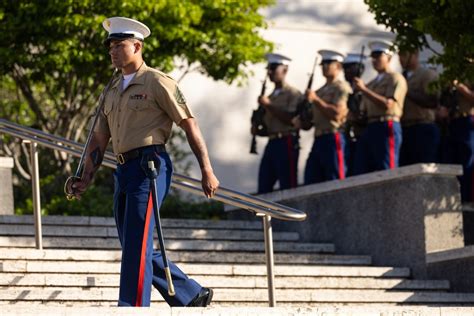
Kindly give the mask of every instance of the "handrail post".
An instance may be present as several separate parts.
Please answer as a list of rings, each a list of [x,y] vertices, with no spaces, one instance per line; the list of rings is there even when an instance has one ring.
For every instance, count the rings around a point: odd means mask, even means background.
[[[43,250],[42,237],[41,209],[40,192],[39,175],[39,171],[38,152],[37,143],[32,141],[25,141],[25,143],[30,143],[31,169],[32,192],[35,232],[36,249]]]
[[[272,229],[271,220],[271,216],[267,215],[263,215],[263,220],[264,231],[265,249],[266,260],[267,272],[267,281],[268,285],[269,305],[271,307],[275,307],[276,305],[275,293],[274,276],[274,259],[273,244]]]

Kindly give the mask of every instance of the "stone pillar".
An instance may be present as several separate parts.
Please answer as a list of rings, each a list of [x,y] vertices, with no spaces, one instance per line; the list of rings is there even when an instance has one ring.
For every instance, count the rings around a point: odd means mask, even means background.
[[[12,169],[14,165],[12,158],[8,157],[0,157],[0,215],[14,215],[14,200],[13,196],[12,173]]]

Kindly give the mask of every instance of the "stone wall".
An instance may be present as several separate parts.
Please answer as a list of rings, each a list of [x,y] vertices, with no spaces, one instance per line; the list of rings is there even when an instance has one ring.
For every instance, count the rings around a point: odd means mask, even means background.
[[[12,177],[13,159],[8,157],[0,157],[0,215],[12,215],[14,212],[13,185],[12,187]]]
[[[386,170],[348,178],[341,181],[333,181],[305,186],[290,190],[279,191],[258,196],[264,199],[278,202],[307,212],[307,220],[303,222],[287,222],[273,219],[274,231],[284,230],[299,231],[302,241],[313,242],[327,242],[334,243],[338,254],[372,255],[374,265],[385,265],[410,267],[414,276],[420,278],[427,278],[426,253],[431,252],[464,247],[463,226],[459,186],[456,176],[462,173],[460,166],[429,164],[419,164],[390,170]],[[240,218],[248,216],[246,211],[231,211],[230,218]]]
[[[427,257],[428,276],[431,278],[440,279],[449,279],[450,283],[450,288],[452,291],[465,292],[474,292],[474,246],[466,246],[466,247],[444,251],[430,253]]]

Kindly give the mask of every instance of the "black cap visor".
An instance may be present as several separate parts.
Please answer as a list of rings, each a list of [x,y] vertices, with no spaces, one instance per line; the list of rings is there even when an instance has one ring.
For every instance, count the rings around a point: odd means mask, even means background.
[[[130,39],[137,39],[141,41],[143,40],[139,38],[136,38],[133,34],[121,33],[111,33],[113,34],[109,34],[109,36],[103,42],[103,43],[108,49],[110,46],[110,42],[113,40],[118,40],[120,41]]]
[[[331,59],[323,59],[320,63],[321,66],[326,65],[328,65],[335,62],[339,62],[340,64],[340,61]]]
[[[284,64],[282,63],[269,63],[266,68],[268,69],[266,70],[271,70],[273,71],[277,69],[278,67],[279,66]]]

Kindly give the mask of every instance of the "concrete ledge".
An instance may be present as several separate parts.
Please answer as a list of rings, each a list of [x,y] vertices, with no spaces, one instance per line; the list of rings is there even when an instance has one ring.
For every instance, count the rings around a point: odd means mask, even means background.
[[[274,231],[298,231],[302,242],[330,242],[335,244],[337,254],[346,254],[371,255],[375,265],[403,266],[411,267],[414,278],[427,278],[426,261],[426,253],[464,247],[462,210],[457,176],[462,173],[461,167],[456,165],[418,164],[391,170],[381,171],[348,178],[341,181],[333,181],[305,186],[290,190],[279,191],[259,196],[264,199],[275,201],[307,212],[307,220],[302,222],[288,222],[273,220]],[[229,212],[229,217],[233,219],[246,219],[246,212],[237,211]]]
[[[121,251],[99,250],[72,250],[68,249],[54,250],[40,250],[24,248],[8,248],[0,252],[0,262],[7,260],[20,260],[20,259],[33,261],[37,260],[74,261],[88,261],[121,262]],[[169,259],[176,263],[224,263],[261,264],[265,263],[265,256],[260,252],[251,253],[247,252],[225,251],[189,251],[179,250],[175,251],[167,249]],[[275,253],[274,260],[276,264],[303,264],[326,265],[345,265],[366,266],[371,265],[371,258],[368,256],[351,256],[327,254],[303,253]]]
[[[237,241],[195,240],[167,239],[165,242],[167,249],[181,251],[227,251],[250,252],[264,252],[264,243],[260,241]],[[118,238],[97,238],[75,237],[43,237],[43,247],[48,248],[92,249],[120,249],[121,247]],[[334,253],[334,245],[327,243],[278,242],[274,242],[274,252],[295,253]],[[34,239],[30,237],[18,236],[0,236],[0,247],[5,248],[11,248],[20,247],[29,248],[34,247],[35,243]],[[155,241],[155,248],[157,245],[157,241]]]
[[[437,316],[460,315],[472,315],[474,312],[474,307],[447,307],[405,306],[370,305],[360,306],[339,306],[336,304],[328,304],[333,306],[315,307],[276,307],[272,308],[268,307],[209,307],[205,308],[157,307],[147,308],[131,307],[123,308],[106,306],[100,307],[80,307],[32,305],[32,302],[25,306],[11,305],[0,305],[0,309],[7,315],[40,316],[62,315],[66,316],[100,315],[104,316],[111,315],[177,316],[199,316],[203,315],[222,316],[239,316],[248,315],[271,316],[286,315],[339,316],[347,315],[372,316]]]
[[[370,290],[322,289],[277,289],[275,295],[278,302],[304,306],[311,303],[356,303],[360,304],[369,303],[426,304],[467,304],[472,305],[474,301],[474,293],[451,293],[428,291],[400,291]],[[14,301],[21,297],[21,301],[38,301],[48,299],[48,301],[73,301],[92,302],[96,301],[107,302],[116,302],[119,292],[119,288],[92,288],[88,289],[69,287],[51,287],[43,288],[17,287],[13,288],[0,286],[1,297],[0,302],[9,301]],[[268,303],[268,289],[221,289],[214,291],[213,302],[217,305],[224,305],[228,303],[236,303],[240,305],[251,303]],[[151,297],[152,303],[164,301],[158,291],[152,291]]]
[[[293,189],[271,192],[271,193],[259,195],[260,198],[272,201],[280,201],[317,194],[332,193],[336,191],[352,189],[364,186],[378,185],[382,182],[386,182],[403,179],[415,177],[422,175],[431,175],[452,177],[462,175],[462,167],[458,165],[436,164],[417,164],[403,167],[390,170],[386,170],[374,172],[357,176],[349,177],[343,180],[338,180],[303,186]]]
[[[194,228],[217,229],[231,229],[254,230],[262,231],[262,221],[251,221],[213,220],[185,219],[171,219],[165,218],[161,221],[164,228]],[[42,216],[42,225],[59,225],[78,226],[102,226],[113,227],[115,230],[115,221],[113,217],[98,217],[76,216],[53,216]],[[0,224],[34,224],[34,219],[32,215],[13,216],[5,215],[0,215]]]
[[[428,275],[429,277],[450,279],[451,289],[455,291],[474,292],[474,246],[468,246],[466,247],[431,253],[427,254]]]
[[[164,235],[165,239],[194,239],[219,240],[250,241],[264,241],[263,231],[259,230],[224,229],[186,228],[164,228]],[[117,238],[118,235],[116,227],[92,226],[69,226],[63,225],[59,226],[51,225],[42,225],[42,232],[43,236],[65,237],[79,237],[92,238],[97,237],[106,238],[108,237]],[[34,236],[35,230],[33,225],[9,224],[0,224],[0,236]],[[298,241],[299,235],[295,232],[278,232],[273,235],[274,241]],[[157,235],[155,230],[154,235]]]
[[[436,281],[432,280],[410,280],[395,278],[342,277],[319,277],[297,276],[280,276],[275,279],[275,288],[280,289],[371,289],[383,289],[389,291],[399,290],[426,291],[445,291],[449,290],[449,282],[440,280]],[[18,287],[29,287],[34,290],[40,287],[60,287],[115,288],[119,288],[120,280],[119,274],[82,274],[72,273],[50,274],[46,275],[38,273],[30,273],[26,274],[18,273],[0,273],[0,287],[8,287],[11,289]],[[259,288],[267,289],[268,285],[268,281],[266,276],[244,276],[198,275],[193,277],[198,279],[200,283],[215,289],[246,288],[248,289]]]
[[[388,278],[408,278],[410,274],[409,268],[380,267],[348,266],[313,266],[299,265],[296,269],[294,264],[276,265],[274,270],[277,277],[284,276],[325,277],[365,277]],[[0,272],[5,273],[54,273],[97,274],[116,274],[120,273],[120,262],[103,262],[99,264],[97,261],[90,261],[72,262],[13,260],[0,261]],[[262,264],[213,264],[183,263],[179,267],[190,275],[203,275],[254,276],[266,276],[266,265]]]
[[[466,247],[453,249],[444,251],[428,253],[426,261],[428,264],[432,264],[449,261],[454,260],[465,259],[470,258],[474,258],[474,246],[468,246]]]

